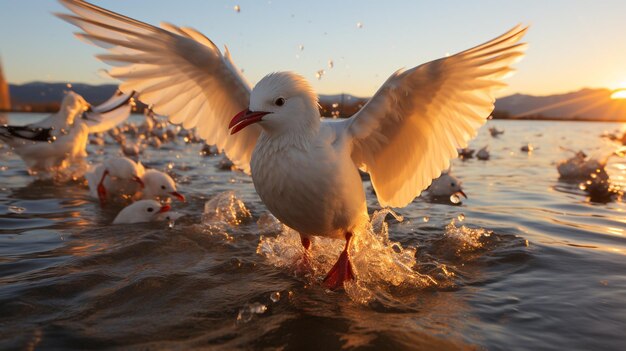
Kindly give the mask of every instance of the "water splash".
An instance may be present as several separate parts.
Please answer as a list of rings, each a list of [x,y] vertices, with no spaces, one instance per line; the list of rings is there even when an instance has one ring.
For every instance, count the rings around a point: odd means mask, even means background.
[[[244,202],[238,199],[234,191],[227,191],[218,194],[205,203],[204,210],[202,217],[202,226],[211,233],[221,233],[230,238],[226,232],[227,230],[238,226],[251,218],[251,214],[245,205]]]
[[[448,245],[455,250],[457,256],[461,256],[465,253],[473,252],[484,247],[484,240],[492,236],[492,232],[483,228],[470,228],[463,225],[456,227],[456,221],[453,219],[445,228],[444,238],[446,239]]]
[[[257,302],[253,302],[255,303],[246,304],[239,310],[238,315],[236,320],[238,324],[247,323],[251,321],[255,314],[264,314],[267,310],[267,306]]]
[[[275,291],[277,292],[272,292],[270,295],[270,300],[274,303],[278,303],[276,302],[280,301],[281,295],[279,291]]]
[[[347,294],[354,301],[365,304],[375,300],[389,300],[389,289],[396,287],[421,288],[438,284],[430,276],[423,274],[414,269],[417,263],[415,258],[416,252],[416,247],[404,247],[399,243],[389,239],[388,224],[384,221],[387,214],[392,216],[400,222],[403,218],[388,209],[384,209],[374,213],[370,221],[355,231],[355,235],[350,248],[350,256],[357,279],[346,283],[345,288]],[[304,250],[301,244],[299,234],[285,226],[282,231],[275,237],[268,237],[262,236],[257,248],[257,253],[265,257],[269,264],[290,270],[295,274],[300,274],[304,265]],[[308,271],[304,276],[314,281],[321,281],[337,259],[344,245],[343,240],[336,240],[319,237],[314,237],[307,261]]]

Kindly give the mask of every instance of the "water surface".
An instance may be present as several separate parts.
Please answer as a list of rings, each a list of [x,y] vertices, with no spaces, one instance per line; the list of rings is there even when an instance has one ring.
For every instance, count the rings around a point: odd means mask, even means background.
[[[62,184],[36,180],[27,173],[20,159],[5,148],[0,149],[0,349],[198,348],[223,349],[431,349],[548,350],[581,349],[623,350],[626,343],[626,250],[624,202],[593,203],[576,184],[559,181],[555,162],[571,156],[562,146],[604,157],[618,146],[599,135],[623,127],[613,123],[511,121],[491,121],[487,124],[506,131],[498,138],[492,138],[484,126],[472,147],[491,146],[491,160],[454,160],[453,173],[461,179],[469,198],[458,206],[419,199],[397,212],[405,218],[401,223],[388,217],[390,240],[416,263],[411,270],[431,277],[436,284],[371,284],[366,288],[370,298],[359,302],[357,292],[328,292],[319,284],[323,271],[310,276],[293,276],[297,264],[287,259],[298,257],[300,246],[270,219],[246,174],[218,169],[221,156],[201,156],[201,144],[186,144],[180,139],[157,150],[148,148],[140,158],[147,166],[169,171],[179,181],[179,190],[187,196],[188,203],[173,203],[175,210],[185,214],[171,228],[165,223],[110,226],[119,208],[102,208],[88,197],[88,191],[82,179]],[[219,218],[202,218],[205,202],[232,190],[236,197],[223,197],[233,211]],[[89,146],[91,162],[119,153],[119,145]],[[613,158],[607,168],[614,182],[624,182],[626,160]],[[369,181],[365,181],[370,214],[379,209]],[[25,114],[9,114],[11,122],[26,123],[42,116]],[[520,152],[520,146],[528,142],[539,148],[531,153]],[[239,211],[242,203],[250,215]],[[399,259],[393,252],[385,257]]]

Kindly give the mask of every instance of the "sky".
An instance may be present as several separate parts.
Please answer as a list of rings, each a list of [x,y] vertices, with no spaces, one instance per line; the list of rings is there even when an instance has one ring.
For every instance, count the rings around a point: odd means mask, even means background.
[[[194,27],[214,41],[219,47],[228,46],[236,64],[252,85],[269,72],[290,70],[303,74],[320,94],[350,93],[359,96],[371,96],[391,73],[400,68],[409,68],[471,47],[494,38],[519,23],[531,25],[530,30],[525,39],[530,45],[525,59],[516,65],[517,73],[507,80],[509,87],[500,96],[515,93],[543,95],[573,91],[586,87],[626,88],[626,1],[539,0],[513,1],[485,0],[461,1],[305,1],[263,0],[250,1],[162,0],[93,0],[94,4],[154,25],[166,21],[177,25]],[[0,56],[8,82],[18,84],[37,81],[102,84],[115,82],[101,73],[108,66],[92,57],[103,50],[79,41],[71,34],[78,29],[53,16],[53,12],[67,12],[58,2],[50,0],[0,0]],[[320,80],[315,77],[319,70],[325,71]],[[233,10],[237,4],[241,12]]]

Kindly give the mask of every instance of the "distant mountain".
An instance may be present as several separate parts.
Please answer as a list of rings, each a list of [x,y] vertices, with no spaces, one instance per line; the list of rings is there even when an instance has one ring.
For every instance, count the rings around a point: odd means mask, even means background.
[[[99,104],[107,100],[117,89],[117,85],[112,84],[96,86],[82,83],[71,84],[71,88],[65,83],[56,83],[32,82],[20,85],[10,84],[9,89],[12,99],[12,108],[17,111],[44,110],[57,108],[63,98],[65,92],[71,89],[84,97],[89,102],[95,105]]]
[[[496,100],[494,118],[527,119],[597,120],[608,121],[626,121],[626,100],[615,100],[610,98],[612,91],[605,89],[584,89],[575,92],[545,96],[537,96],[516,94]],[[54,83],[34,82],[20,85],[9,85],[13,110],[53,111],[57,109],[65,91],[69,89],[67,83]],[[346,94],[336,94],[334,95],[320,95],[320,104],[322,108],[322,115],[347,117],[355,113],[370,99]],[[77,83],[71,85],[71,89],[84,96],[87,101],[96,105],[108,99],[117,89],[117,85],[111,84],[97,86]]]
[[[607,89],[584,89],[569,93],[545,96],[537,96],[517,94],[498,99],[495,104],[496,112],[493,116],[504,118],[537,119],[591,120],[614,121],[626,121],[626,99],[611,99],[612,91]]]

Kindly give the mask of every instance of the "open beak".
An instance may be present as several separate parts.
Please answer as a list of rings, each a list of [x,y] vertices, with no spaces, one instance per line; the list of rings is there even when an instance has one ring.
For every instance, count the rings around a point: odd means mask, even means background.
[[[169,205],[163,205],[159,210],[157,213],[163,213],[168,212],[171,208],[171,206]]]
[[[185,196],[176,191],[173,192],[170,193],[170,194],[180,201],[183,202],[185,202]]]
[[[457,194],[461,194],[463,197],[467,199],[468,198],[466,194],[461,190],[460,189],[457,193]]]
[[[238,132],[246,127],[251,124],[256,123],[262,120],[263,117],[271,112],[255,111],[251,111],[247,109],[240,112],[233,117],[228,127],[229,129],[233,128],[230,133],[232,135]]]
[[[134,179],[133,180],[140,184],[141,188],[144,188],[145,186],[144,181],[143,183],[142,179],[137,176],[136,176],[132,178]]]

